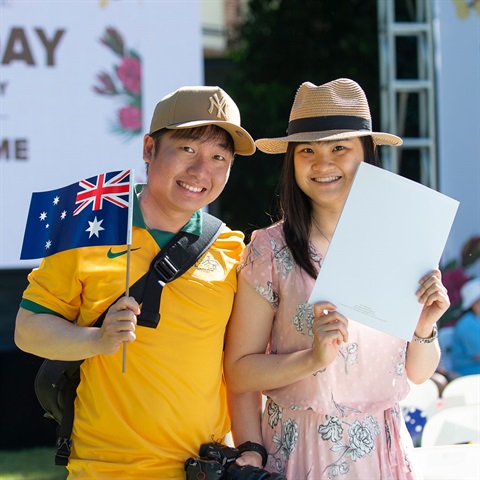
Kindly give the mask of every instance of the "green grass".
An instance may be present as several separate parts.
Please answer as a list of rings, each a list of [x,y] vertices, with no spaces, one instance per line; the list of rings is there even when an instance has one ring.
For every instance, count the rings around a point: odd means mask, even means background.
[[[65,480],[67,476],[66,468],[54,465],[54,448],[35,448],[26,450],[0,451],[0,480]]]

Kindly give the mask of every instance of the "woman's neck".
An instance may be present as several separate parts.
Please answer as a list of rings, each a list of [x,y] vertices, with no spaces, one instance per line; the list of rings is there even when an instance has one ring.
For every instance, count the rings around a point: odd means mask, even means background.
[[[329,243],[332,238],[334,232],[340,216],[341,211],[328,210],[324,209],[320,210],[314,208],[311,213],[312,225],[312,230],[316,229]]]

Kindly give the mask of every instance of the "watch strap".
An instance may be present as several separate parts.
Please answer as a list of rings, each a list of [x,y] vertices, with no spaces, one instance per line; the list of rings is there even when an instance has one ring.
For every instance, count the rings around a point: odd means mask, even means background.
[[[414,334],[412,338],[413,341],[417,343],[423,344],[427,344],[432,343],[438,338],[438,330],[436,325],[434,325],[433,328],[432,334],[430,337],[426,338],[421,338]]]
[[[244,443],[235,448],[241,453],[248,451],[252,451],[260,454],[262,458],[262,467],[266,466],[268,454],[264,446],[254,442],[248,441]]]

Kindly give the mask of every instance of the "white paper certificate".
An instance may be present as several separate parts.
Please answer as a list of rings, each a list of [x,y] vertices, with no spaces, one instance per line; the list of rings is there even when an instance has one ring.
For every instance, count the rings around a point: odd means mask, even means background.
[[[308,302],[330,301],[337,306],[337,310],[348,318],[410,342],[423,307],[415,294],[419,286],[418,281],[438,265],[458,208],[459,202],[436,191],[396,174],[362,162],[358,169],[312,293]]]

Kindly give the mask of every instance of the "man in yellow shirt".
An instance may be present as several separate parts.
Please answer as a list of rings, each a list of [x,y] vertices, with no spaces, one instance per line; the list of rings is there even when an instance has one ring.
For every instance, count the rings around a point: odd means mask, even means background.
[[[189,457],[197,457],[200,444],[223,439],[231,428],[222,368],[224,335],[237,285],[235,270],[243,247],[243,234],[225,227],[218,238],[200,260],[183,275],[164,287],[161,299],[159,324],[155,329],[139,326],[136,319],[142,309],[133,297],[123,297],[112,305],[125,289],[126,256],[120,247],[101,246],[78,248],[57,253],[43,259],[40,267],[29,274],[29,284],[23,295],[16,321],[15,342],[21,349],[45,358],[64,360],[85,360],[81,366],[81,379],[75,402],[72,448],[67,469],[71,479],[185,479],[184,462]],[[147,184],[135,186],[130,276],[132,284],[147,271],[153,258],[181,229],[199,235],[202,227],[202,209],[220,195],[228,179],[235,153],[251,156],[255,149],[251,136],[241,127],[239,110],[228,94],[218,87],[183,87],[163,98],[156,107],[149,132],[144,138],[143,153],[148,175]],[[128,369],[122,374],[122,345],[128,343]],[[92,327],[95,321],[111,304],[101,328]],[[260,466],[256,453],[245,452],[252,464]]]

